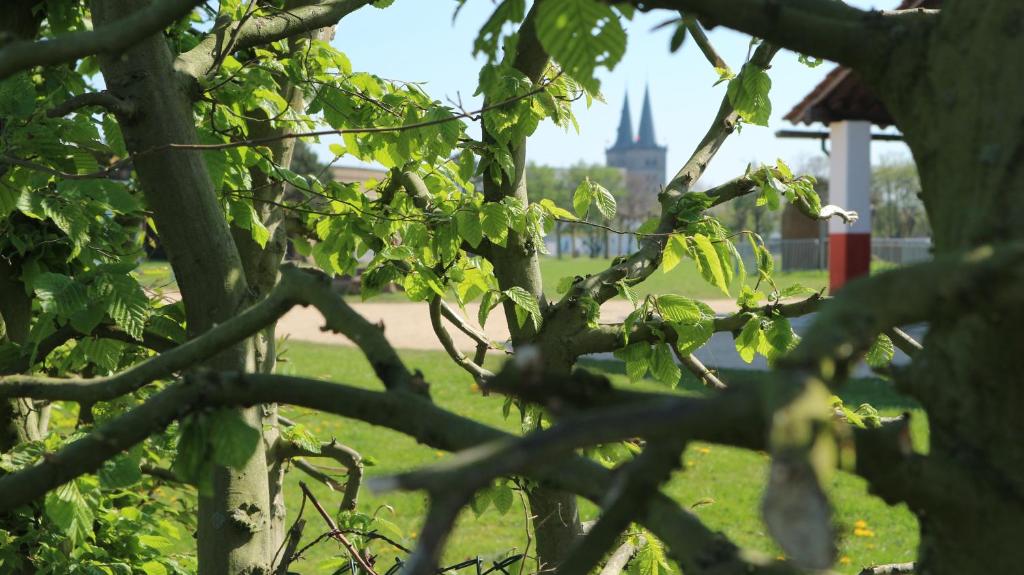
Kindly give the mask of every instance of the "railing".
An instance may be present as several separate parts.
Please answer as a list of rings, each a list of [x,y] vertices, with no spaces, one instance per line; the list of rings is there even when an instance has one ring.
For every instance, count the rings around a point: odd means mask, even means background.
[[[828,269],[828,239],[766,239],[766,245],[776,260],[776,265],[782,270]],[[926,238],[872,238],[872,258],[899,265],[906,265],[931,259],[931,239]],[[581,257],[601,257],[607,254],[610,258],[631,253],[638,247],[633,236],[608,234],[609,244],[606,252],[603,235],[588,236],[580,235],[576,237],[576,249],[572,250],[572,238],[567,234],[562,235],[562,255],[567,258],[572,257],[574,252]],[[742,241],[735,244],[748,269],[756,264],[752,250],[748,242]],[[555,240],[553,234],[546,237],[547,248],[552,255],[556,254]]]

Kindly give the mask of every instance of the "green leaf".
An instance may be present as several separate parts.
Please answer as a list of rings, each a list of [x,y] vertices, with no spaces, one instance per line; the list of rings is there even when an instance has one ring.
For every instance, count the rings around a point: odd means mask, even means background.
[[[645,343],[640,342],[629,345],[614,352],[615,357],[625,361],[627,374],[631,381],[635,382],[643,379],[651,365],[651,357],[652,353],[649,345]]]
[[[229,209],[232,223],[238,227],[244,229],[249,230],[252,238],[261,248],[265,248],[266,244],[270,237],[270,232],[265,226],[253,207],[252,204],[246,201],[233,201],[228,202]]]
[[[491,500],[500,515],[505,515],[511,509],[514,499],[513,489],[505,483],[490,487],[491,495]]]
[[[46,516],[66,536],[73,546],[79,545],[92,535],[93,513],[78,487],[78,481],[71,481],[46,494],[44,505]]]
[[[100,295],[106,300],[108,314],[114,322],[135,339],[141,342],[146,323],[150,316],[151,312],[148,299],[137,282],[129,276],[104,275],[97,283]]]
[[[660,343],[654,346],[651,361],[651,372],[658,381],[673,388],[677,385],[681,376],[681,371],[674,358],[672,351],[666,343]]]
[[[689,252],[685,237],[679,234],[672,234],[668,239],[663,254],[662,266],[661,268],[663,273],[667,273],[676,267]]]
[[[490,312],[497,304],[499,300],[496,297],[496,291],[487,291],[482,297],[478,313],[478,320],[481,327],[484,327]]]
[[[761,317],[753,317],[745,324],[740,333],[735,339],[735,347],[741,358],[745,362],[749,364],[753,361],[759,346],[762,335],[761,328]]]
[[[590,92],[598,92],[599,82],[594,78],[595,67],[602,66],[610,70],[621,60],[626,48],[626,34],[615,13],[608,5],[596,0],[561,0],[540,4],[537,16],[537,37],[547,53],[558,62],[569,76],[577,80]]]
[[[67,317],[88,306],[87,292],[84,286],[68,276],[46,272],[35,276],[31,282],[43,312],[48,313],[55,313],[60,316]]]
[[[886,334],[880,334],[867,352],[865,359],[869,366],[875,368],[879,368],[887,366],[893,359],[895,350],[891,340]]]
[[[142,479],[140,468],[141,451],[133,450],[105,462],[98,472],[98,476],[103,487],[108,489],[121,488],[133,485]]]
[[[295,444],[306,451],[313,453],[320,453],[321,449],[320,441],[302,424],[297,423],[294,425],[281,428],[281,436],[282,438]]]
[[[585,178],[576,188],[573,195],[573,208],[577,216],[582,219],[586,217],[593,199],[593,194],[589,178]]]
[[[168,575],[168,571],[166,567],[162,564],[156,561],[147,561],[141,566],[146,575]]]
[[[703,277],[710,283],[721,290],[726,296],[730,296],[729,288],[718,252],[709,238],[702,234],[695,234],[693,238],[697,251],[697,258],[698,266]]]
[[[648,533],[644,539],[646,542],[637,552],[630,564],[629,575],[659,575],[671,573],[671,568],[666,559],[664,551],[660,542]]]
[[[103,369],[112,372],[118,369],[124,348],[125,344],[119,341],[103,338],[86,337],[78,341],[76,349],[80,350],[86,360]]]
[[[772,109],[769,94],[772,84],[770,77],[762,68],[752,64],[746,64],[738,76],[729,81],[727,95],[730,103],[743,120],[756,125],[767,126]]]
[[[493,492],[489,489],[479,489],[474,495],[470,503],[470,506],[476,517],[480,517],[492,503]]]
[[[701,308],[695,300],[683,296],[672,294],[658,296],[657,301],[657,307],[662,317],[669,322],[695,323],[703,320],[703,314]]]
[[[211,442],[213,460],[219,464],[236,469],[243,468],[255,451],[258,444],[262,439],[261,433],[243,420],[240,412],[234,410],[220,409],[208,415],[210,435],[207,439]]]
[[[164,536],[152,535],[139,535],[138,538],[140,544],[146,547],[160,551],[165,550],[172,547],[174,544],[171,540]]]
[[[541,323],[541,314],[538,302],[531,294],[517,285],[502,292],[506,296],[515,304],[517,318],[520,328],[524,325],[527,315],[532,320],[533,326],[535,331],[539,331]]]
[[[690,324],[674,323],[670,324],[677,333],[676,346],[682,355],[688,355],[693,353],[707,342],[714,335],[713,318],[708,318],[694,324]]]
[[[500,246],[504,247],[506,243],[508,235],[508,231],[511,226],[511,219],[508,210],[504,205],[498,203],[489,202],[482,204],[481,211],[482,218],[481,222],[483,234],[494,243]]]
[[[599,184],[591,181],[592,193],[596,201],[596,205],[600,213],[605,220],[611,220],[615,216],[617,208],[616,201],[613,195],[605,188]]]
[[[483,238],[483,228],[480,219],[480,214],[475,211],[469,211],[467,208],[456,212],[455,217],[459,235],[471,246],[475,248],[479,245]]]

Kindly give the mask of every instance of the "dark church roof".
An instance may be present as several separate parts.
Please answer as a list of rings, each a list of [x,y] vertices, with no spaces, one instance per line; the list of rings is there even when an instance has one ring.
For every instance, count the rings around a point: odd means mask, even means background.
[[[624,99],[620,122],[618,129],[617,138],[612,148],[624,148],[633,146],[633,133],[629,106],[628,93]]]
[[[631,116],[629,105],[628,93],[625,97],[616,139],[610,150],[637,149],[651,149],[662,148],[657,143],[655,137],[653,115],[649,87],[646,87],[638,134],[635,139],[633,135]]]
[[[870,88],[864,83],[856,72],[843,66],[839,66],[834,69],[798,104],[783,119],[795,124],[812,124],[816,122],[827,124],[835,121],[850,120],[866,120],[881,127],[886,127],[894,124],[892,117],[881,101]],[[898,9],[929,8],[937,8],[941,6],[941,0],[903,0]]]

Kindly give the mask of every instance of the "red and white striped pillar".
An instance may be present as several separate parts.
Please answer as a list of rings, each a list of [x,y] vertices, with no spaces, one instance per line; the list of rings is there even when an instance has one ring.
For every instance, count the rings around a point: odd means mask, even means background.
[[[834,293],[850,280],[869,273],[871,256],[870,153],[871,123],[867,121],[839,121],[830,124],[831,135],[829,198],[828,203],[850,210],[856,211],[859,217],[853,225],[847,225],[839,218],[831,218],[828,223],[829,235],[829,262],[830,292]]]

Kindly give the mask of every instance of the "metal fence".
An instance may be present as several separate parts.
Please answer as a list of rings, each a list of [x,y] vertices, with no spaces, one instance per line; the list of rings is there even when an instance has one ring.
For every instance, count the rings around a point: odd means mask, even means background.
[[[784,239],[775,238],[766,240],[767,247],[782,270],[828,269],[828,239]],[[931,260],[931,238],[872,238],[871,243],[872,258],[898,265],[904,265]],[[752,249],[747,242],[736,245],[747,267],[756,265]]]
[[[828,269],[828,239],[786,239],[774,238],[766,240],[766,244],[776,261],[776,265],[785,270]],[[581,235],[576,238],[575,251],[571,236],[563,234],[561,238],[563,257],[587,257],[600,257],[606,255],[614,257],[631,253],[638,247],[635,237],[628,235]],[[898,265],[911,264],[931,259],[931,238],[917,238],[872,238],[871,243],[872,258]],[[756,264],[752,249],[747,241],[736,242],[736,246],[748,269]],[[548,250],[553,256],[556,252],[555,238],[550,234],[546,239]],[[607,252],[604,244],[608,241]]]

